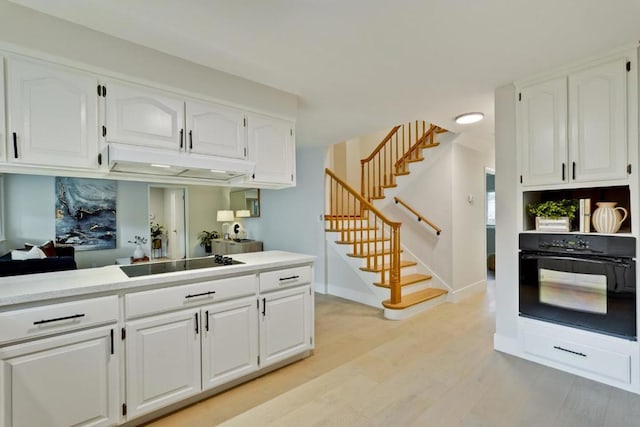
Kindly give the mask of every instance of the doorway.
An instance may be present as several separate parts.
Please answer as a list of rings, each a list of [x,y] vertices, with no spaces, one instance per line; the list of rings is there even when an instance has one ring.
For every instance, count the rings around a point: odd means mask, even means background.
[[[151,235],[151,258],[181,259],[186,258],[186,253],[188,234],[186,220],[186,198],[187,192],[185,187],[171,186],[161,186],[151,184],[148,192],[149,204],[149,218],[151,230],[157,232]]]
[[[495,278],[495,195],[495,170],[486,167],[485,172],[486,219],[486,232],[487,276],[489,278]]]

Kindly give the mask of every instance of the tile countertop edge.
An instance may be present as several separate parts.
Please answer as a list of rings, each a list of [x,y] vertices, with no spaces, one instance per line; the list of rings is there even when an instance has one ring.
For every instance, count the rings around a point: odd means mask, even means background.
[[[191,281],[197,282],[209,279],[216,279],[254,273],[259,271],[313,263],[316,256],[280,251],[266,251],[264,252],[247,253],[234,255],[234,259],[245,263],[228,266],[198,269],[194,270],[128,278],[117,265],[94,268],[8,277],[0,277],[0,310],[8,306],[58,299],[84,296],[91,297],[95,294],[118,293],[123,290],[138,291],[175,282],[182,284]]]

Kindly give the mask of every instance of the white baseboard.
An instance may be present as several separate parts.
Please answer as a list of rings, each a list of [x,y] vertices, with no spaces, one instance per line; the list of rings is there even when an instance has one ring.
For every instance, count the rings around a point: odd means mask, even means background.
[[[313,286],[314,290],[314,292],[321,294],[326,294],[328,293],[326,287],[324,283],[314,282]]]
[[[480,280],[480,281],[470,284],[460,289],[450,292],[449,302],[458,302],[473,295],[477,294],[484,291],[487,283],[486,280]]]
[[[494,333],[494,348],[495,350],[510,354],[519,356],[518,352],[518,348],[517,339],[508,337]]]

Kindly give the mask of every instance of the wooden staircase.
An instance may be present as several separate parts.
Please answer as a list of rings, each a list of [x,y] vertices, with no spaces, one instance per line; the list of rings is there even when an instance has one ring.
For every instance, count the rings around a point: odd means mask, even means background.
[[[351,245],[347,256],[362,259],[363,265],[359,270],[378,274],[380,279],[372,283],[376,287],[390,289],[390,298],[382,302],[387,318],[402,318],[406,316],[393,313],[443,298],[447,294],[447,290],[432,287],[428,287],[432,275],[416,272],[416,261],[401,260],[400,229],[401,223],[390,220],[374,206],[374,200],[384,199],[384,189],[398,186],[396,177],[409,173],[408,163],[424,160],[423,151],[440,145],[435,140],[435,136],[447,130],[431,124],[427,129],[425,121],[414,124],[395,126],[368,157],[361,160],[361,190],[357,191],[338,177],[331,170],[325,169],[328,182],[328,212],[325,216],[326,224],[326,231],[340,233],[335,243],[339,245]],[[437,229],[438,236],[441,229]]]

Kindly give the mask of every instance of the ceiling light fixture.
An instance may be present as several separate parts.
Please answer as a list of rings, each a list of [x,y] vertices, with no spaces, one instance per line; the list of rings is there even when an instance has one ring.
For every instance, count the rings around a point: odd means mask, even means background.
[[[484,114],[480,112],[474,112],[470,113],[465,113],[460,115],[455,118],[455,122],[459,124],[469,124],[477,122],[483,119],[484,118]]]
[[[160,168],[168,168],[172,167],[170,165],[158,164],[152,164],[154,163],[150,164],[150,166]]]

